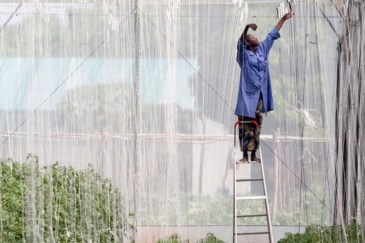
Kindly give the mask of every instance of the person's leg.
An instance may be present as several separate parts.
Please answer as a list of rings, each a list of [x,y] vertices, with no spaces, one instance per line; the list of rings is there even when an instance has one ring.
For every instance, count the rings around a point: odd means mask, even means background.
[[[259,139],[261,131],[261,127],[263,122],[263,116],[261,112],[262,108],[262,98],[261,96],[256,109],[256,115],[255,120],[259,126],[255,127],[255,137],[253,145],[254,148],[252,150],[251,157],[251,161],[255,161],[259,163],[261,162],[261,159],[257,157],[256,152],[259,148],[260,143],[260,139]]]
[[[240,123],[239,126],[239,136],[240,148],[243,153],[243,158],[239,160],[241,161],[239,162],[248,162],[248,152],[247,154],[248,146],[247,148],[250,138],[249,134],[250,128],[250,124],[242,123]],[[247,121],[247,118],[242,116],[238,116],[238,120],[241,121]]]

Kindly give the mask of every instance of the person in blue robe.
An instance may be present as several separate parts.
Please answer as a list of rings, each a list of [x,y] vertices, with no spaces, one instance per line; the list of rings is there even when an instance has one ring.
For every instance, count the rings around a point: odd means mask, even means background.
[[[268,57],[270,50],[273,45],[274,41],[280,37],[279,31],[286,20],[290,19],[294,14],[290,12],[285,14],[262,42],[253,36],[247,33],[250,28],[254,31],[258,28],[256,24],[247,24],[237,44],[237,61],[241,69],[240,76],[240,82],[238,91],[238,95],[235,113],[238,117],[238,120],[248,122],[239,124],[239,137],[241,150],[243,153],[243,158],[239,161],[244,162],[248,162],[248,151],[251,151],[251,161],[262,162],[257,156],[256,151],[259,147],[259,139],[263,118],[262,114],[274,110],[274,106],[271,83],[269,68]]]

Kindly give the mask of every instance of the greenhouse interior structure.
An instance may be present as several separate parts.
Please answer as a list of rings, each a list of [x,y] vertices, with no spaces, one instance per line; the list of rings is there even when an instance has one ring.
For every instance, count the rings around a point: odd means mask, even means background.
[[[287,243],[291,242],[360,243],[365,241],[365,0],[24,0],[0,0],[0,161],[0,242],[53,242],[207,243],[220,242]],[[236,60],[237,43],[247,24],[254,23],[259,27],[252,34],[262,41],[280,20],[282,12],[292,11],[294,15],[283,24],[268,57],[274,105],[274,110],[265,114],[260,137],[260,151],[266,187],[259,180],[236,184],[235,178],[256,178],[261,176],[260,163],[236,164],[242,155],[237,142],[235,109],[240,82],[241,69]],[[259,196],[266,192],[269,214],[265,217],[235,218],[235,206],[239,214],[255,214],[265,212],[265,203],[261,200],[236,201],[237,197]],[[268,228],[268,218],[272,230],[267,234],[254,234]]]

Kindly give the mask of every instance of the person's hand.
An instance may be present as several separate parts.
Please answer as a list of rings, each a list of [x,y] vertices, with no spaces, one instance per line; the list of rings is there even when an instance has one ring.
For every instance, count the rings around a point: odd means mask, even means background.
[[[281,18],[286,21],[287,20],[291,18],[294,14],[293,12],[289,12],[285,14],[285,15]]]
[[[252,30],[256,31],[257,27],[258,28],[256,24],[252,23],[251,24],[247,24],[247,27],[251,28]]]

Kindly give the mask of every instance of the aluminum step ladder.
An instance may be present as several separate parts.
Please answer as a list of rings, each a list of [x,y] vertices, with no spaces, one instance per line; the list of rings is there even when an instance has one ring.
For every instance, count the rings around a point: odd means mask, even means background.
[[[260,162],[262,178],[243,178],[237,179],[237,166],[244,166],[250,163],[239,162],[236,155],[237,145],[236,137],[237,125],[245,123],[251,123],[256,126],[258,125],[255,120],[250,121],[237,121],[234,126],[234,167],[233,204],[233,243],[238,243],[237,238],[238,236],[253,235],[260,235],[267,234],[269,239],[269,243],[274,243],[273,239],[272,230],[267,194],[265,177],[261,149],[259,149],[260,153],[261,163]],[[266,217],[267,223],[267,231],[255,232],[247,232],[243,233],[237,232],[237,218],[248,218],[250,217]],[[266,212],[258,212],[257,214],[241,215],[237,215],[237,201],[241,200],[264,200],[265,204]],[[260,196],[253,196],[237,197],[237,183],[243,183],[252,182],[255,181],[262,181],[264,195]],[[256,161],[251,163],[257,163]]]

